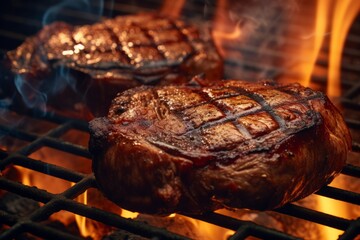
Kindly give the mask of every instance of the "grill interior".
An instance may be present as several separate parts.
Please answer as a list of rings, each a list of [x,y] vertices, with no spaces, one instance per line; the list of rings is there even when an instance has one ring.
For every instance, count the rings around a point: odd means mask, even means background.
[[[90,169],[83,170],[70,167],[65,163],[74,159],[91,164],[90,155],[85,144],[88,137],[87,122],[36,109],[26,111],[12,107],[8,101],[0,100],[0,166],[4,174],[0,178],[0,221],[2,225],[0,239],[34,239],[38,238],[51,239],[83,239],[80,235],[48,222],[49,217],[59,211],[77,214],[115,228],[128,232],[127,237],[111,239],[126,239],[133,234],[151,239],[188,239],[185,236],[151,224],[122,217],[112,212],[78,202],[77,197],[90,189],[96,189],[96,183]],[[350,179],[358,185],[354,188],[326,186],[315,194],[345,202],[354,205],[354,218],[348,219],[296,204],[289,204],[272,212],[288,219],[302,219],[306,222],[315,223],[345,231],[337,239],[353,239],[360,234],[360,146],[360,52],[357,48],[360,42],[360,17],[358,16],[351,28],[346,41],[342,59],[342,67],[341,84],[343,93],[340,100],[345,118],[353,137],[353,149],[349,156],[351,160],[343,170],[340,176]],[[96,1],[79,9],[69,1],[18,1],[3,3],[0,12],[1,25],[0,30],[0,51],[3,53],[16,47],[23,42],[26,37],[36,33],[42,26],[45,13],[50,9],[55,12],[54,6],[71,5],[69,10],[58,15],[59,19],[64,19],[72,23],[81,24],[97,21],[102,16],[109,17],[159,9],[163,2],[153,0],[143,1]],[[281,60],[290,58],[289,54],[279,48],[272,48],[273,44],[279,44],[279,40],[271,36],[279,30],[275,27],[269,29],[267,42],[255,41],[253,45],[240,46],[225,45],[226,50],[238,52],[245,57],[239,61],[234,57],[225,58],[226,78],[252,79],[258,77],[276,78],[280,76],[293,74],[289,69],[281,68],[276,64]],[[197,219],[235,231],[228,239],[299,239],[297,235],[271,226],[266,226],[250,219],[241,219],[218,212],[212,212],[189,217]],[[63,191],[54,193],[20,183],[10,177],[7,173],[14,166],[41,173],[45,176],[71,183],[71,186]],[[208,21],[214,17],[215,2],[197,0],[185,4],[181,16],[192,21]],[[21,205],[31,205],[34,201],[41,204],[25,213],[19,213],[16,209],[12,212],[5,207],[8,201],[4,196],[13,193],[26,199]],[[50,162],[45,159],[40,159],[34,153],[46,147],[54,152],[61,152],[61,164]],[[326,74],[316,74],[312,76],[313,84],[323,89],[326,84]],[[327,69],[327,61],[320,58],[317,63],[317,69]],[[83,140],[74,143],[72,132]],[[265,48],[260,57],[257,53],[259,45]],[[302,23],[297,22],[289,28],[293,31]],[[328,48],[325,44],[322,49],[322,54],[327,55]],[[49,14],[46,19],[50,22],[53,15]],[[295,41],[291,39],[284,39],[291,44]]]

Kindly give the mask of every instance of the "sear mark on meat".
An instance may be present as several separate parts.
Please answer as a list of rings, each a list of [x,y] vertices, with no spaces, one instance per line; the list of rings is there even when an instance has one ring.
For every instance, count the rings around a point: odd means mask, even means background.
[[[173,212],[192,213],[199,213],[225,207],[232,208],[273,209],[311,194],[332,180],[341,170],[345,163],[347,153],[351,145],[350,134],[341,115],[324,94],[296,84],[282,85],[272,82],[218,81],[208,86],[180,86],[146,87],[135,88],[118,95],[114,100],[106,117],[96,119],[90,122],[90,139],[89,148],[93,156],[93,169],[100,188],[112,201],[129,210],[157,214],[168,214]],[[118,111],[120,105],[122,112]]]
[[[223,73],[223,62],[214,45],[208,30],[202,26],[198,27],[177,19],[172,19],[153,14],[138,14],[136,15],[120,16],[90,25],[75,26],[62,22],[55,22],[46,26],[36,35],[28,38],[17,48],[7,53],[5,63],[13,76],[19,77],[34,87],[35,91],[40,91],[47,94],[49,105],[62,110],[75,109],[77,103],[85,105],[93,116],[104,116],[109,107],[112,99],[120,92],[130,88],[142,85],[154,85],[185,84],[194,76],[202,74],[209,80],[221,78]],[[8,82],[9,88],[3,91],[13,94],[16,90],[13,82]],[[60,104],[58,98],[64,99]],[[49,89],[56,90],[51,93]],[[14,77],[8,80],[13,81]]]

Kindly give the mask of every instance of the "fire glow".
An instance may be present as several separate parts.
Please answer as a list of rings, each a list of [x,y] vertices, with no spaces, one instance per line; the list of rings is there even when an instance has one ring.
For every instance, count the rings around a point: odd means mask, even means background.
[[[295,67],[295,71],[299,74],[295,81],[299,82],[306,86],[311,85],[311,78],[316,72],[315,66],[323,47],[327,44],[329,54],[327,60],[328,64],[327,71],[327,87],[326,92],[329,97],[334,100],[341,95],[341,74],[340,76],[342,55],[346,37],[347,37],[350,27],[360,10],[360,2],[355,0],[316,0],[313,25],[308,28],[308,36],[302,36],[303,38],[300,50],[293,53],[298,55],[303,61]],[[298,18],[302,18],[304,14],[299,14]],[[330,38],[329,43],[326,43],[327,38]]]
[[[340,69],[341,65],[341,57],[346,36],[353,21],[360,9],[360,2],[355,0],[317,0],[315,9],[313,25],[308,31],[311,33],[303,37],[303,44],[300,48],[291,50],[291,52],[297,54],[302,61],[296,64],[293,68],[296,74],[291,77],[291,81],[299,82],[307,86],[311,85],[311,79],[316,71],[316,63],[318,59],[326,38],[330,35],[327,75],[327,93],[331,98],[335,98],[341,95]],[[240,20],[228,13],[231,5],[229,0],[218,0],[214,17],[213,28],[212,35],[221,55],[226,59],[228,52],[225,45],[229,44],[240,43],[244,35],[244,31]],[[173,214],[167,217],[175,220],[173,221],[185,221],[195,231],[191,237],[195,236],[199,239],[225,239],[235,232],[195,219],[176,214]],[[70,187],[70,183],[59,183],[60,185],[54,184],[50,190],[45,182],[41,182],[42,176],[34,172],[21,167],[15,168],[22,173],[21,180],[23,184],[44,189],[50,192],[54,191],[61,192]],[[317,200],[318,204],[317,208],[319,211],[326,212],[330,209],[329,214],[349,218],[347,211],[349,211],[348,206],[336,205],[335,201],[330,201],[320,196]],[[69,219],[76,220],[82,236],[86,237],[90,236],[94,239],[99,239],[102,237],[94,231],[99,231],[90,220],[82,216],[76,215],[72,215]],[[61,155],[62,153],[52,153],[48,148],[43,151],[40,151],[28,157],[45,161],[49,161],[56,165],[61,165],[61,159],[70,159],[73,157]],[[175,18],[181,16],[181,10],[186,1],[178,1],[174,7],[171,1],[165,1],[160,11]],[[333,239],[338,236],[342,232],[329,228],[324,228],[322,233],[323,239]],[[118,214],[125,218],[137,219],[141,219],[141,214],[132,212],[122,209]],[[82,195],[78,196],[77,201],[85,205],[89,204],[88,191],[85,191]],[[85,173],[90,174],[91,171],[87,161],[82,159],[79,164],[87,163]],[[79,45],[74,51],[79,51],[83,50],[83,46]],[[286,73],[279,81],[287,81]],[[57,219],[64,221],[65,217],[61,214]],[[74,50],[70,50],[62,54],[72,54]],[[80,166],[72,166],[68,167],[77,169]],[[65,224],[69,223],[68,219]]]

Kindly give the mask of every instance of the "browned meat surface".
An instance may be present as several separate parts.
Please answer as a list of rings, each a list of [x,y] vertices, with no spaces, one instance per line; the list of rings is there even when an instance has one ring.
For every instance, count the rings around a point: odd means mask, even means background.
[[[65,109],[75,108],[77,103],[85,102],[93,114],[98,116],[106,114],[111,101],[117,93],[142,84],[153,85],[184,84],[196,74],[205,74],[209,80],[221,78],[222,74],[222,62],[207,31],[186,23],[182,21],[149,14],[140,14],[128,16],[120,16],[113,19],[108,19],[92,25],[74,26],[61,22],[56,22],[45,27],[35,36],[29,38],[15,50],[8,52],[7,56],[9,67],[17,79],[25,81],[30,87],[46,94],[50,105]]]
[[[89,147],[93,157],[93,169],[100,188],[110,200],[129,210],[149,213],[164,214],[175,212],[198,213],[223,207],[261,209],[272,209],[309,195],[331,181],[344,165],[351,142],[350,134],[341,115],[324,94],[296,84],[286,85],[279,85],[273,82],[248,83],[241,81],[219,81],[215,84],[207,87],[170,86],[162,87],[142,87],[129,90],[117,96],[113,101],[107,117],[94,119],[90,124],[91,137]]]

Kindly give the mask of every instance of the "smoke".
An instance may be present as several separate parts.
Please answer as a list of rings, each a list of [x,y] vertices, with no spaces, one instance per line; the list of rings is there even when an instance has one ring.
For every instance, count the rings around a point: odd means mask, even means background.
[[[64,99],[65,94],[61,95],[65,91],[70,91],[75,94],[72,96],[84,95],[85,93],[80,94],[77,88],[77,80],[72,74],[69,69],[60,64],[54,67],[51,74],[44,74],[51,66],[52,59],[49,60],[46,47],[50,38],[53,38],[53,42],[60,43],[61,37],[59,33],[58,26],[50,27],[53,22],[64,21],[72,25],[82,24],[90,24],[97,21],[103,17],[104,9],[104,0],[64,0],[47,8],[42,17],[42,27],[48,29],[48,32],[40,30],[40,36],[31,36],[22,44],[14,50],[7,52],[0,52],[0,78],[1,82],[0,93],[0,118],[10,111],[11,106],[20,110],[31,109],[37,116],[44,116],[47,111],[51,111],[48,106],[49,101],[57,98],[58,102],[71,101],[68,99]],[[14,72],[10,72],[6,64],[14,60],[16,64]],[[21,69],[40,69],[41,73],[33,76],[31,72],[24,71]],[[113,0],[109,0],[106,6],[109,11],[112,12]],[[16,127],[19,123],[10,121],[8,125],[14,125],[11,127]],[[29,44],[32,40],[35,44]]]
[[[41,110],[42,112],[46,112],[46,110],[47,94],[39,90],[38,86],[35,85],[35,86],[30,83],[30,81],[24,81],[23,77],[20,75],[16,75],[14,81],[17,90],[20,94],[23,99],[23,101],[26,105],[27,107],[31,109],[35,108]]]
[[[102,17],[104,9],[104,0],[68,0],[64,0],[58,4],[51,7],[46,11],[43,17],[42,22],[43,26],[44,26],[55,21],[68,21],[68,16],[67,12],[73,10],[77,10],[82,12],[82,14],[91,14],[92,20],[97,21]]]
[[[224,29],[239,28],[241,32],[241,37],[224,42],[227,65],[233,65],[229,69],[225,69],[226,77],[248,79],[272,78],[279,74],[272,66],[281,66],[278,57],[271,54],[274,50],[281,50],[286,42],[286,33],[288,26],[288,20],[298,9],[298,2],[294,0],[283,1],[279,0],[242,0],[238,1],[232,0],[218,0],[215,8],[224,8],[224,10],[215,12],[217,20],[226,18],[225,25],[218,27]]]
[[[264,0],[248,0],[246,1],[237,1],[232,3],[229,11],[230,17],[247,22],[249,21],[255,24],[258,29],[267,29],[275,26],[274,24],[278,23],[282,16],[294,12],[298,7],[297,2],[294,0],[283,1],[279,0],[274,0],[270,1]]]

